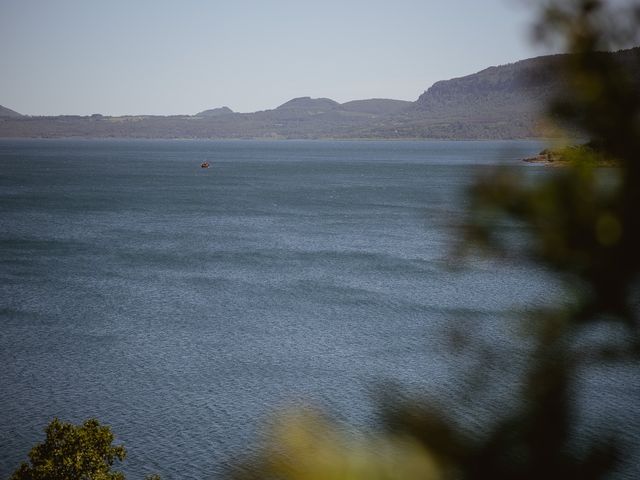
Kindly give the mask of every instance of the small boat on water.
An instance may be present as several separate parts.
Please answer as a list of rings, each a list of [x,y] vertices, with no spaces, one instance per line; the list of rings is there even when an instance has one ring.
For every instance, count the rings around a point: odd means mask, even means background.
[[[210,166],[211,165],[207,162],[203,162],[201,165],[201,168],[209,168]]]

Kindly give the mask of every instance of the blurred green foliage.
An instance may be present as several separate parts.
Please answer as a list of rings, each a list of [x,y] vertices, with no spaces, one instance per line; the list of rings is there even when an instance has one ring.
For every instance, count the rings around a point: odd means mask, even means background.
[[[606,2],[590,0],[547,1],[536,30],[539,39],[562,43],[570,54],[562,71],[564,88],[550,106],[550,116],[561,124],[568,125],[590,139],[591,149],[564,149],[569,165],[544,182],[531,186],[526,184],[521,175],[502,170],[478,182],[471,193],[473,204],[468,238],[469,244],[504,250],[496,224],[506,218],[517,221],[529,228],[532,245],[520,253],[552,269],[569,282],[578,283],[584,293],[579,299],[580,311],[571,316],[576,321],[600,320],[604,314],[626,323],[637,336],[637,283],[640,266],[640,230],[637,208],[640,204],[640,57],[636,52],[622,63],[604,52],[638,42],[640,27],[640,6],[635,2],[615,2],[613,7]],[[593,169],[603,157],[617,164],[612,181],[602,183],[602,175]]]
[[[640,358],[639,312],[640,308],[640,80],[640,60],[637,49],[621,64],[605,52],[635,44],[640,31],[640,6],[635,2],[607,2],[595,0],[537,1],[540,11],[535,33],[538,40],[556,44],[569,54],[558,73],[563,89],[549,107],[549,117],[559,128],[566,127],[590,140],[591,148],[566,149],[566,165],[533,180],[523,170],[499,168],[476,181],[469,194],[471,202],[462,245],[464,251],[480,250],[520,261],[530,261],[555,273],[573,299],[567,304],[528,314],[524,320],[533,334],[533,350],[518,388],[516,405],[505,406],[503,415],[476,432],[461,424],[451,407],[390,394],[381,406],[382,432],[354,435],[317,416],[287,415],[280,418],[263,449],[232,473],[234,479],[441,479],[601,479],[615,472],[624,456],[624,446],[614,434],[602,430],[576,449],[575,432],[578,426],[574,387],[578,369],[590,363],[605,364],[621,360],[637,369]],[[596,330],[601,325],[622,326],[626,335],[621,338]],[[526,234],[526,239],[513,240],[505,226],[518,225]],[[595,169],[603,158],[617,165],[605,174]],[[595,331],[596,342],[584,342],[582,334]],[[478,375],[489,374],[491,363]]]

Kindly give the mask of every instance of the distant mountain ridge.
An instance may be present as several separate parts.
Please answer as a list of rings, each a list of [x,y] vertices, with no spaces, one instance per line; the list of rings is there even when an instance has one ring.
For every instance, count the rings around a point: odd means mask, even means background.
[[[236,113],[226,106],[205,110],[195,115],[110,117],[98,115],[86,116],[28,117],[0,106],[0,137],[105,137],[150,138],[380,138],[499,139],[531,138],[543,135],[539,127],[543,109],[550,98],[562,85],[561,66],[566,59],[565,55],[551,55],[524,60],[506,65],[491,67],[467,76],[436,82],[413,102],[388,99],[355,100],[341,104],[329,98],[296,97],[273,109],[250,113]],[[602,54],[611,56],[623,65],[640,88],[640,46],[632,49]]]
[[[505,65],[491,67],[467,76],[436,82],[420,96],[398,121],[394,129],[395,135],[410,137],[464,138],[530,138],[540,135],[538,124],[550,99],[561,87],[559,74],[563,60],[561,54],[529,59]],[[386,131],[383,126],[376,133],[384,135]]]
[[[21,117],[23,116],[19,113],[15,111],[0,105],[0,117],[7,117],[12,118]]]
[[[361,132],[361,136],[371,138],[430,138],[453,139],[495,139],[534,138],[547,134],[541,129],[547,104],[563,86],[561,71],[569,55],[559,54],[528,59],[505,65],[491,67],[467,76],[436,82],[419,97],[409,109],[382,122],[377,122],[365,131]],[[621,64],[640,89],[640,47],[615,52],[604,52],[600,55],[608,55]]]

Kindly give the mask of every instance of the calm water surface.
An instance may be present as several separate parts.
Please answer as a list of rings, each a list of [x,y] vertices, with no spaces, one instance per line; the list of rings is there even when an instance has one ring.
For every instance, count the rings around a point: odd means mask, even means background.
[[[539,175],[547,174],[539,167],[521,164],[518,159],[541,150],[538,142],[276,142],[0,140],[0,365],[0,477],[5,478],[14,470],[54,416],[73,422],[93,416],[110,425],[130,454],[122,469],[133,479],[155,472],[167,479],[219,478],[226,466],[251,449],[260,424],[279,407],[302,403],[318,404],[354,426],[373,423],[372,387],[382,381],[394,381],[414,391],[431,391],[445,399],[455,394],[459,372],[473,367],[473,358],[451,356],[446,331],[453,324],[462,325],[475,336],[517,353],[523,342],[503,328],[515,309],[556,300],[558,290],[549,276],[534,266],[494,265],[476,259],[457,271],[447,267],[446,255],[457,238],[449,227],[463,217],[466,188],[478,172],[502,161]],[[605,404],[608,417],[638,429],[638,410],[629,399],[640,392],[637,379],[604,378],[584,403],[584,415],[599,415]],[[495,387],[507,397],[513,378],[502,374]],[[486,415],[503,408],[502,401],[487,402]],[[205,159],[213,165],[207,171],[198,167]]]

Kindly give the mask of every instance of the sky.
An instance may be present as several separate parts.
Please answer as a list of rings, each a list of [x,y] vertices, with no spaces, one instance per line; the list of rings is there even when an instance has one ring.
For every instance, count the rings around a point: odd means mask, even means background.
[[[436,81],[470,74],[492,65],[508,63],[540,54],[530,40],[530,26],[535,14],[519,0],[318,0],[0,0],[0,104],[27,115],[89,114],[120,115],[152,114],[156,115],[193,114],[208,108],[227,106],[235,111],[248,112],[274,108],[290,99],[301,96],[328,97],[340,102],[369,98],[392,98],[412,101]]]

